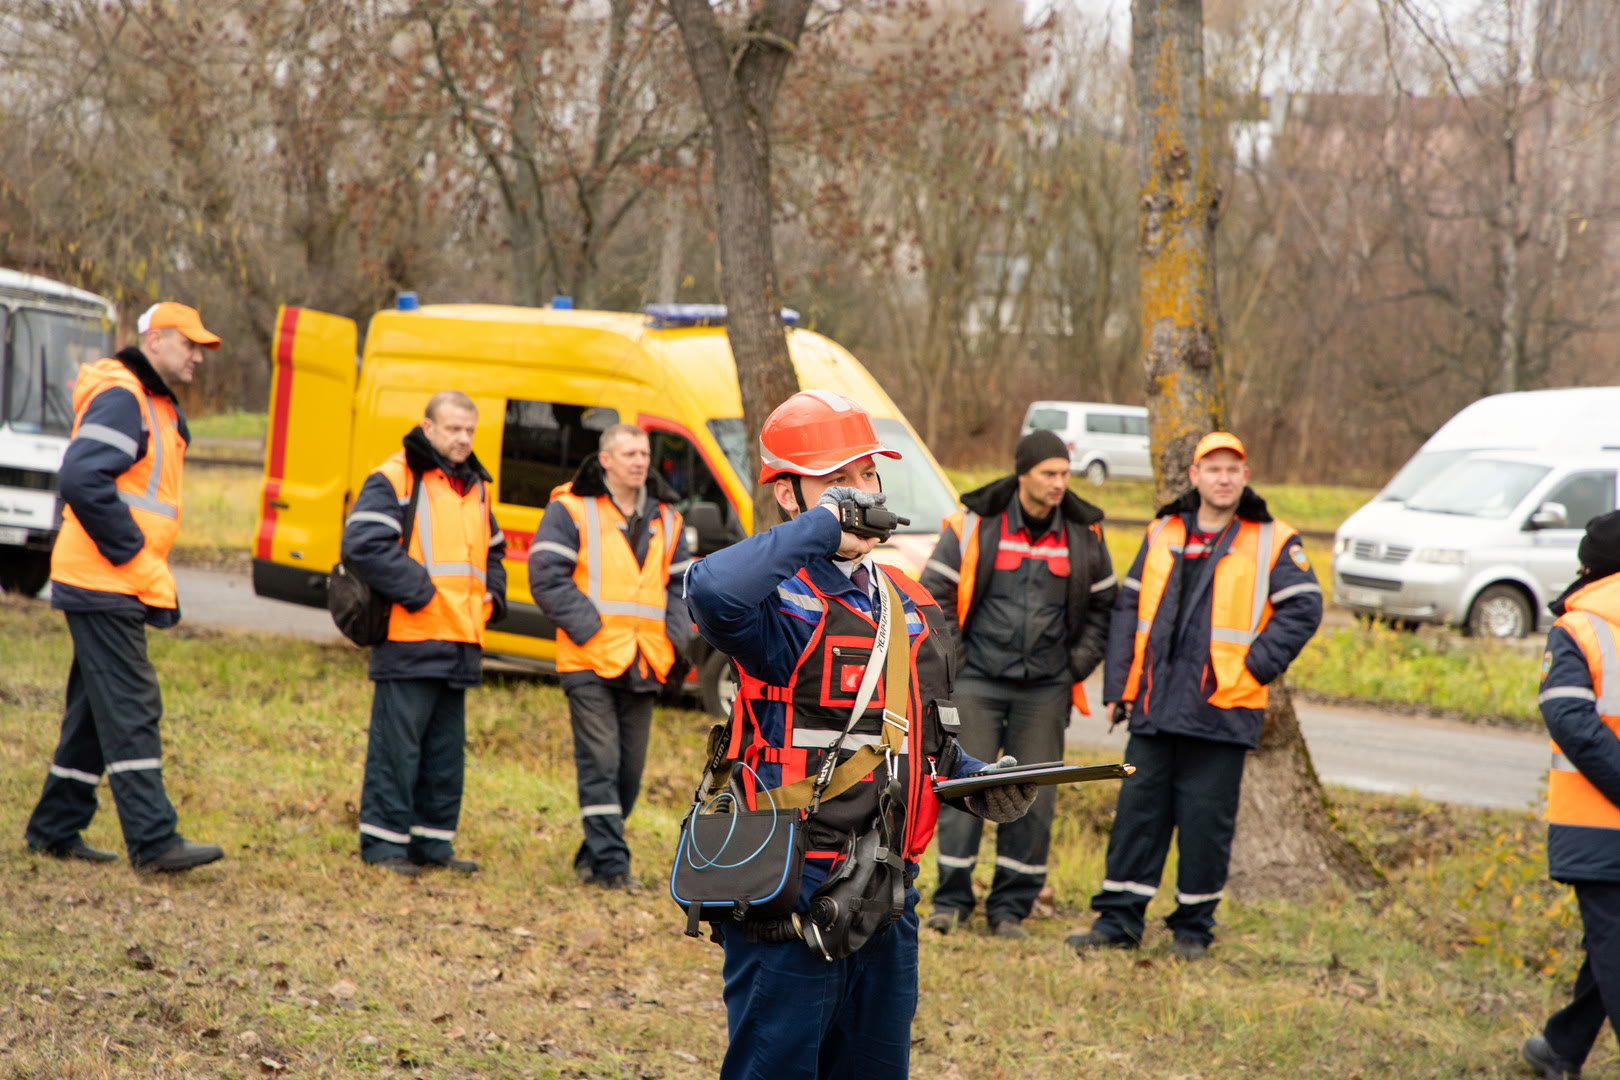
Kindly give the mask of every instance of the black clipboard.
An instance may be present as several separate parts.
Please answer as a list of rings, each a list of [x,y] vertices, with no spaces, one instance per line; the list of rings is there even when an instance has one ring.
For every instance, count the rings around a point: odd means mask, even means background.
[[[1040,786],[1125,778],[1135,771],[1135,766],[1122,763],[1088,766],[1072,766],[1059,761],[1017,766],[1009,769],[978,773],[958,779],[936,781],[933,789],[936,796],[942,799],[953,799],[979,792],[988,788],[1009,784],[1032,784]]]

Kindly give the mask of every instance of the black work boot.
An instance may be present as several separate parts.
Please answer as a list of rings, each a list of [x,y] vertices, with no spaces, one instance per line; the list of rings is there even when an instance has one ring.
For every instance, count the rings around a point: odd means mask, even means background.
[[[1070,934],[1064,942],[1078,953],[1105,948],[1128,950],[1138,948],[1138,943],[1132,938],[1115,936],[1094,929]]]
[[[402,855],[396,855],[377,860],[368,864],[406,877],[419,877],[422,872],[421,866]]]
[[[1538,1034],[1527,1039],[1522,1046],[1522,1054],[1525,1061],[1538,1071],[1543,1080],[1578,1080],[1581,1074],[1581,1066],[1572,1064],[1564,1059],[1555,1052],[1543,1035]]]
[[[75,837],[72,841],[50,845],[39,845],[29,844],[30,849],[35,852],[64,860],[79,860],[94,863],[102,863],[116,861],[119,856],[114,852],[90,847],[80,837]]]
[[[133,863],[134,869],[144,872],[177,872],[184,871],[216,861],[223,857],[223,851],[219,846],[183,841],[159,855]]]
[[[471,875],[479,872],[480,868],[479,864],[474,860],[451,857],[442,860],[425,860],[415,863],[424,869],[448,869],[466,875]]]

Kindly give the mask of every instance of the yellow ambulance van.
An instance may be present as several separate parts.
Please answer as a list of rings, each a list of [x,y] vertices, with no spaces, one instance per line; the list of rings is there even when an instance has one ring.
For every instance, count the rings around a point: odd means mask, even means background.
[[[745,436],[736,371],[724,328],[724,308],[711,305],[656,305],[639,314],[485,305],[418,305],[405,293],[399,307],[373,316],[361,354],[355,321],[307,309],[281,307],[272,344],[273,375],[264,475],[253,547],[253,581],[258,595],[324,608],[328,573],[338,560],[344,518],[369,471],[395,451],[433,393],[451,387],[469,394],[480,410],[474,450],[491,473],[496,518],[507,539],[509,614],[486,635],[486,651],[550,672],[555,654],[555,627],[533,602],[528,585],[527,552],[553,487],[570,479],[584,458],[596,452],[599,433],[616,422],[636,423],[650,434],[653,466],[680,496],[691,549],[698,557],[743,537],[751,528],[750,478],[743,475]],[[877,550],[877,557],[918,576],[934,545],[941,519],[957,507],[957,493],[890,398],[853,355],[822,335],[795,326],[789,311],[788,344],[801,386],[844,393],[870,410],[882,439],[905,456],[882,464],[890,506],[913,523]],[[689,656],[688,688],[713,712],[729,704],[729,664],[698,638]]]

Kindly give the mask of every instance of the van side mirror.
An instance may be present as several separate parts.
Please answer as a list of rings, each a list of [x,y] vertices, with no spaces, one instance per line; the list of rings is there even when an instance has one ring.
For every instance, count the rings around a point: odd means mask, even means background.
[[[1561,503],[1551,502],[1545,502],[1531,516],[1528,524],[1531,530],[1540,529],[1569,528],[1567,507]]]
[[[720,507],[712,502],[696,502],[683,513],[688,533],[688,545],[694,557],[705,555],[721,549],[741,539],[740,529],[733,524],[727,523]]]

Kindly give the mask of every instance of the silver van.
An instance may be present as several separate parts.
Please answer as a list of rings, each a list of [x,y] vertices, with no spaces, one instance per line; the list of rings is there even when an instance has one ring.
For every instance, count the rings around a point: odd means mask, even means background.
[[[1620,452],[1589,451],[1576,454],[1479,450],[1455,462],[1373,520],[1348,520],[1336,535],[1332,567],[1335,601],[1353,612],[1402,624],[1434,623],[1456,625],[1479,637],[1522,637],[1552,621],[1546,605],[1567,587],[1578,571],[1577,547],[1587,521],[1616,508]]]
[[[1034,402],[1028,407],[1021,430],[1021,436],[1039,429],[1053,430],[1063,440],[1070,451],[1072,473],[1083,474],[1093,485],[1101,485],[1111,476],[1134,479],[1152,479],[1147,410],[1143,407],[1100,403],[1046,400]]]

